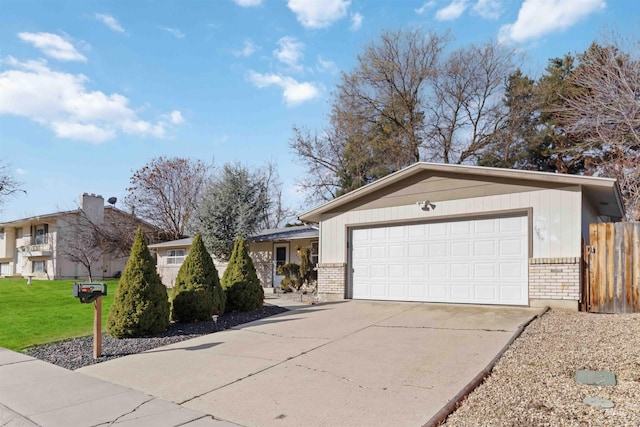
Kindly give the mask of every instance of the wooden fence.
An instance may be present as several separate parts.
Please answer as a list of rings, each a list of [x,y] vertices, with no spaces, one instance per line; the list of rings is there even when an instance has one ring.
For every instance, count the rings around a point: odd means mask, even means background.
[[[587,265],[585,273],[585,290],[583,294],[586,300],[586,308],[588,312],[605,313],[640,313],[640,222],[622,222],[620,223],[604,223],[590,224],[590,246],[586,249]]]

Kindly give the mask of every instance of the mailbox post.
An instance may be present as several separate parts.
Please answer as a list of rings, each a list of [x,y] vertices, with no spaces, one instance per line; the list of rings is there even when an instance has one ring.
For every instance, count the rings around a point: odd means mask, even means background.
[[[101,357],[102,347],[102,334],[101,330],[102,308],[102,301],[101,296],[107,295],[107,283],[85,282],[74,283],[73,295],[79,299],[81,303],[94,303],[94,329],[93,352],[93,357],[97,359],[97,358]]]

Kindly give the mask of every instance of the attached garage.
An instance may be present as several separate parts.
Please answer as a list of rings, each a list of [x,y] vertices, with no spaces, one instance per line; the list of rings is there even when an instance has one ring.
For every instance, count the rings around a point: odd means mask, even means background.
[[[528,305],[528,227],[526,215],[450,221],[444,221],[353,229],[351,234],[352,298],[359,299],[489,304]]]
[[[303,222],[319,224],[318,298],[322,301],[350,298],[355,299],[533,306],[545,305],[576,309],[581,298],[582,240],[588,240],[589,223],[617,220],[625,215],[618,183],[613,179],[447,164],[417,163],[344,195],[298,216]]]

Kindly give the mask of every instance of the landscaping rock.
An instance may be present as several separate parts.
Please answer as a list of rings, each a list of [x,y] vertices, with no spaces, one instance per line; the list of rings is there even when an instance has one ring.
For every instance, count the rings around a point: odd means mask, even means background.
[[[575,380],[579,383],[588,385],[605,386],[613,386],[617,384],[615,376],[612,372],[606,371],[578,370],[575,375]]]
[[[609,408],[613,408],[615,405],[612,401],[605,399],[597,397],[586,397],[582,402],[586,404],[595,407],[607,409]]]

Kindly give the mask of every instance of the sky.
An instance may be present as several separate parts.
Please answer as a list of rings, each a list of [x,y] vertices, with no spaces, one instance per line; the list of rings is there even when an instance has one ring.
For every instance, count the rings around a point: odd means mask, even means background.
[[[640,22],[640,2],[633,0],[183,0],[87,1],[73,0],[0,0],[0,159],[28,193],[5,199],[0,212],[0,222],[76,208],[79,197],[84,192],[117,198],[121,208],[132,173],[159,156],[198,159],[220,168],[225,162],[241,162],[255,169],[270,161],[278,165],[285,204],[301,212],[309,209],[295,182],[306,172],[289,147],[293,126],[320,131],[327,123],[334,89],[342,72],[353,70],[364,47],[378,40],[382,31],[421,29],[438,32],[449,31],[454,40],[452,48],[494,40],[512,46],[526,58],[521,69],[534,78],[542,74],[549,58],[583,52],[591,42],[613,30],[631,36]]]

